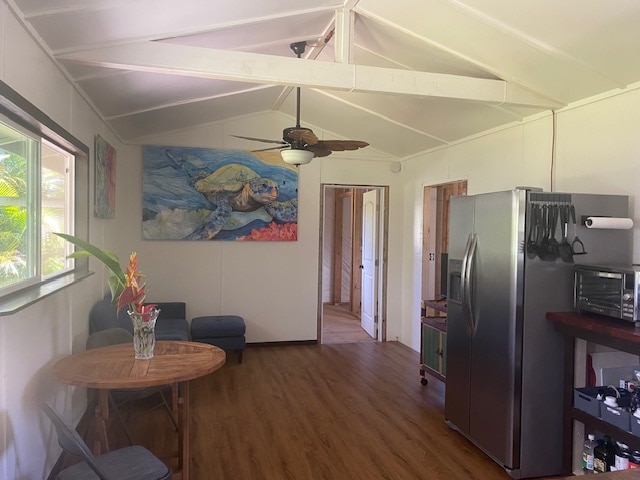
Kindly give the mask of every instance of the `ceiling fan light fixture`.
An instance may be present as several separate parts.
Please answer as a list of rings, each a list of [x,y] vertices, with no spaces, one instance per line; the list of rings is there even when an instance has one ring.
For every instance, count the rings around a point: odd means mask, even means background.
[[[308,150],[300,149],[286,149],[281,151],[281,156],[284,162],[290,164],[298,166],[310,163],[314,156],[314,153]]]

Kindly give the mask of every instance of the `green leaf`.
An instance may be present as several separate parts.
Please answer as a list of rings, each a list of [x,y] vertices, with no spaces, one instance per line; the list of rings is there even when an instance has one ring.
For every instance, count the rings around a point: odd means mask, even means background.
[[[84,258],[92,256],[90,253],[85,250],[78,250],[68,255],[68,258]]]
[[[108,280],[108,284],[111,292],[112,298],[112,303],[116,306],[121,295],[125,288],[124,283],[114,275],[111,275]]]
[[[82,250],[73,253],[68,257],[75,258],[86,257],[88,253],[100,261],[110,270],[112,274],[122,286],[124,286],[125,280],[125,275],[117,257],[114,252],[107,250],[103,250],[85,241],[74,236],[62,233],[58,233],[54,232],[54,234],[66,240]],[[110,279],[109,282],[112,292],[114,291]]]

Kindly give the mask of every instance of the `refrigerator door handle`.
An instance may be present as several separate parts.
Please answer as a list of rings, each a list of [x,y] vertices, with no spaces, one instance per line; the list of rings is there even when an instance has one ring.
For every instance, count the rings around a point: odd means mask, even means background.
[[[473,294],[473,274],[478,236],[474,233],[472,235],[472,239],[468,254],[467,265],[467,272],[466,285],[467,291],[465,296],[465,300],[467,304],[469,319],[470,336],[474,336],[477,329],[477,323],[474,315]]]
[[[473,271],[475,267],[476,257],[476,248],[478,245],[478,233],[473,233],[473,240],[471,243],[471,247],[469,250],[469,263],[467,273],[468,293],[467,297],[469,304],[469,312],[472,335],[475,335],[478,328],[475,315],[473,314],[474,310],[473,299]]]
[[[462,262],[461,274],[462,292],[462,310],[466,333],[470,336],[472,336],[474,332],[473,318],[471,306],[471,291],[470,280],[472,249],[475,250],[474,245],[476,241],[476,234],[469,234]]]

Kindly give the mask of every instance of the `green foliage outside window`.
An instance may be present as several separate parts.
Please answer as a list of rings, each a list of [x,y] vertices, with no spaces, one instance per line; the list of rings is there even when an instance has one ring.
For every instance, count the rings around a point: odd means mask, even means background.
[[[65,223],[69,207],[66,200],[68,178],[66,174],[69,167],[69,155],[42,142],[41,149],[46,160],[26,158],[18,154],[0,149],[0,288],[10,286],[29,279],[35,275],[43,277],[63,271],[70,264],[67,259],[64,241],[52,233],[69,230]],[[30,178],[38,178],[39,187],[39,196],[34,196],[29,190]],[[40,165],[39,175],[30,177],[29,162],[33,165]],[[33,226],[39,218],[40,241],[34,238],[35,230]],[[30,192],[33,198],[39,198],[39,207],[30,200]],[[38,258],[33,252],[38,252],[40,263],[39,273],[35,263]],[[15,150],[29,152],[33,149],[24,148]],[[34,233],[30,233],[30,222]]]
[[[25,232],[27,225],[27,210],[26,206],[27,190],[27,172],[26,159],[4,152],[0,149],[0,288],[24,279],[27,275],[26,241]]]

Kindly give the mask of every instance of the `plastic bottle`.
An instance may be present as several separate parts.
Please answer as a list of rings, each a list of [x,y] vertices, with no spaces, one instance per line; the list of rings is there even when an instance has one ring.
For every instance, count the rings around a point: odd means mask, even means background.
[[[585,474],[594,474],[594,452],[596,445],[595,438],[594,434],[588,434],[588,437],[583,446],[582,457],[582,469]]]
[[[594,472],[599,473],[611,471],[612,465],[615,469],[615,448],[609,436],[605,436],[603,442],[594,448]]]
[[[617,447],[615,457],[615,467],[617,471],[629,469],[629,464],[630,454],[629,447],[625,444],[621,442],[616,442]]]

